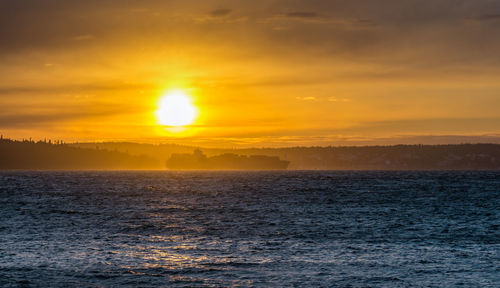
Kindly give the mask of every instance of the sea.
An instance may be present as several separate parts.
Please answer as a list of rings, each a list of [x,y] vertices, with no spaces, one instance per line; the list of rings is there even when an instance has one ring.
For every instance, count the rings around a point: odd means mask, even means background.
[[[253,171],[193,171],[189,172],[157,171],[4,171],[0,173],[0,287],[500,287],[500,171]]]

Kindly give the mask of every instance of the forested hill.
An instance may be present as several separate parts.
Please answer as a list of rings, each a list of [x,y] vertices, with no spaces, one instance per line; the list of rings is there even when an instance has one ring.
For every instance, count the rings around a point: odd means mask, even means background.
[[[279,149],[273,154],[287,160],[291,161],[290,169],[318,169],[351,170],[500,170],[500,144],[455,144],[453,145],[406,145],[384,146],[342,147],[324,147],[292,148]]]
[[[93,148],[98,147],[110,150],[114,149],[136,155],[144,154],[163,162],[170,158],[172,153],[192,153],[194,149],[199,149],[209,157],[227,153],[232,153],[240,155],[256,155],[277,156],[281,159],[290,161],[289,169],[362,170],[478,170],[489,169],[500,170],[500,144],[462,144],[440,145],[409,145],[345,147],[300,147],[278,148],[228,149],[210,149],[170,144],[162,144],[158,145],[131,143],[118,143],[108,142],[106,143],[81,143],[69,144],[78,147]]]
[[[40,169],[45,170],[56,169],[54,170],[63,169],[74,170],[83,169],[161,169],[163,165],[156,160],[146,156],[130,155],[122,152],[97,149],[86,149],[69,146],[60,142],[55,143],[42,141],[35,142],[30,140],[17,141],[8,139],[0,139],[0,169]]]

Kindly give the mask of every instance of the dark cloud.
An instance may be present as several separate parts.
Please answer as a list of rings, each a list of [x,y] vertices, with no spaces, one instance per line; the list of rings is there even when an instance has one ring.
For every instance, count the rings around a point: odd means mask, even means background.
[[[362,123],[358,125],[341,130],[344,133],[356,133],[368,130],[372,133],[382,133],[386,131],[391,131],[401,135],[408,134],[421,134],[425,133],[437,135],[445,131],[451,132],[449,127],[453,127],[454,132],[458,134],[462,133],[467,134],[488,131],[495,131],[500,125],[500,118],[435,118],[433,119],[408,119],[381,121],[371,121],[366,123]]]
[[[94,100],[74,101],[60,101],[54,100],[43,103],[31,104],[26,103],[23,105],[18,104],[14,105],[11,104],[0,106],[0,128],[28,128],[46,126],[53,124],[70,123],[68,122],[128,114],[132,115],[137,113],[139,105],[135,103],[131,103],[127,101],[118,102],[95,99]]]
[[[286,17],[295,18],[302,18],[309,19],[321,17],[318,13],[314,12],[292,12],[284,14]]]
[[[159,1],[155,0],[139,1],[82,1],[46,0],[0,1],[0,58],[5,66],[5,58],[13,54],[36,53],[53,56],[61,52],[76,51],[96,61],[97,57],[112,58],[116,52],[141,51],[144,47],[158,45],[157,54],[165,53],[162,45],[205,48],[222,47],[229,51],[241,50],[248,57],[289,58],[293,61],[310,55],[331,60],[345,60],[397,68],[434,67],[431,72],[438,68],[455,65],[483,65],[497,67],[500,62],[500,38],[496,37],[500,32],[500,26],[490,24],[500,18],[500,1],[482,0],[436,0],[432,1],[410,0],[389,0],[371,1],[355,0],[251,1]],[[468,25],[464,19],[475,19],[476,25]],[[239,25],[223,25],[235,22]],[[198,25],[204,21],[209,25]],[[143,11],[138,14],[130,11]]]
[[[58,114],[60,115],[30,115],[24,114],[18,115],[20,114],[14,115],[0,115],[0,128],[12,128],[31,127],[43,125],[50,123],[78,118],[74,113],[69,113],[64,115]]]
[[[476,136],[464,135],[418,135],[413,136],[409,135],[404,136],[384,137],[376,137],[372,138],[368,137],[363,138],[361,137],[348,137],[342,138],[328,137],[322,140],[329,145],[352,145],[356,146],[367,145],[412,145],[416,144],[431,145],[456,144],[473,143],[500,143],[500,135],[480,135]]]
[[[4,114],[0,115],[0,128],[30,128],[44,126],[57,123],[59,125],[63,122],[67,122],[71,121],[91,118],[96,117],[100,117],[112,115],[119,115],[123,111],[118,111],[114,111],[88,112],[77,111],[67,112],[55,112],[48,114],[29,114],[25,113],[21,114]]]
[[[129,91],[140,90],[149,90],[157,88],[156,86],[148,84],[140,83],[142,84],[119,83],[88,83],[84,84],[79,84],[47,86],[6,86],[0,87],[0,96],[4,95],[13,94],[40,94],[42,97],[48,93],[83,92],[104,91],[118,91],[125,90]]]
[[[500,14],[486,14],[474,18],[474,20],[483,21],[496,21],[500,20]]]
[[[223,17],[228,15],[233,11],[230,9],[217,9],[210,11],[210,13],[209,14],[213,17]]]

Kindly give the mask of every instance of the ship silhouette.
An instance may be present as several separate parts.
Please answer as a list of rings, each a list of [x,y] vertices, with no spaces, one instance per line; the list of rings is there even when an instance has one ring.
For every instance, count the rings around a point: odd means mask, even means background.
[[[249,156],[230,153],[226,153],[216,156],[208,157],[200,150],[196,149],[192,154],[172,154],[170,158],[166,161],[166,165],[167,169],[178,170],[280,170],[287,169],[290,162],[285,160],[281,160],[278,156],[253,155]]]

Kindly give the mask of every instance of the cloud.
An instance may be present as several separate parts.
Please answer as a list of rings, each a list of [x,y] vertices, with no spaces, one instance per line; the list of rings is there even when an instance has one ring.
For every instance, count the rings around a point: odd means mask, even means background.
[[[444,116],[498,115],[492,107],[498,106],[498,77],[500,73],[500,1],[486,0],[383,0],[375,1],[353,0],[328,0],[176,1],[124,0],[119,2],[91,0],[81,1],[47,0],[0,1],[0,104],[18,103],[13,111],[39,122],[49,121],[47,116],[30,116],[35,109],[23,107],[27,102],[59,103],[60,94],[93,95],[111,100],[126,96],[132,98],[138,90],[155,89],[154,85],[179,81],[211,91],[210,101],[228,102],[229,93],[248,95],[253,91],[258,97],[242,96],[240,101],[253,101],[270,96],[284,102],[290,99],[290,114],[300,120],[303,115],[292,110],[307,105],[317,108],[350,109],[348,117],[358,121],[370,120],[373,126],[366,124],[352,131],[352,135],[362,135],[371,131],[379,133],[390,131],[400,133],[412,129],[420,133],[460,133],[460,126],[472,134],[479,130],[498,131],[499,121],[440,120],[423,122],[376,123],[377,120],[401,116],[412,103],[436,98],[435,103],[450,103],[449,107],[422,109],[411,116],[434,117],[439,109]],[[324,113],[310,120],[313,126],[330,116],[335,123],[337,113]],[[68,95],[58,109],[73,111],[73,95]],[[196,83],[198,76],[215,79],[215,85]],[[455,93],[464,101],[440,101]],[[144,81],[144,85],[121,84],[125,82]],[[10,116],[0,121],[23,122]],[[382,115],[380,107],[385,105],[390,113]],[[343,96],[351,97],[357,103],[341,103],[349,100]],[[151,17],[152,12],[161,13],[162,17]],[[316,103],[312,98],[306,97],[311,94],[317,97]],[[132,103],[145,102],[140,97]],[[294,96],[302,96],[302,103]]]
[[[478,21],[499,21],[500,19],[500,14],[487,14],[479,16],[473,18],[471,19]]]
[[[200,17],[196,17],[194,20],[197,22],[204,22],[225,23],[240,23],[248,21],[248,17],[244,16],[236,16],[232,17],[233,10],[231,9],[220,8],[220,9],[211,10],[209,13]]]
[[[352,100],[348,98],[329,97],[326,100],[326,101],[331,102],[349,102]],[[308,101],[324,101],[324,99],[318,99],[317,97],[311,96],[304,96],[302,97],[296,97],[297,100]]]
[[[218,2],[204,1],[123,1],[118,3],[111,1],[49,1],[52,5],[46,5],[41,1],[27,0],[23,1],[3,1],[0,7],[0,18],[4,25],[0,25],[0,57],[4,54],[21,53],[25,51],[84,49],[92,45],[104,50],[115,45],[121,49],[140,49],[145,43],[158,42],[182,45],[178,41],[188,38],[207,39],[213,35],[218,41],[206,40],[221,46],[229,42],[237,42],[234,35],[245,34],[249,42],[268,47],[294,47],[299,55],[303,47],[323,51],[331,58],[349,57],[358,61],[378,61],[384,65],[392,65],[391,61],[412,65],[417,59],[443,65],[447,62],[468,61],[478,63],[474,57],[482,57],[500,61],[498,50],[500,40],[496,40],[499,28],[493,27],[469,32],[463,29],[463,20],[476,17],[477,21],[496,21],[499,16],[500,2],[487,0],[464,1],[438,0],[421,2],[417,0],[345,1],[334,0],[296,1],[229,1],[231,8],[214,6]],[[229,23],[241,23],[242,25],[210,27],[210,36],[202,25],[191,26],[200,22]],[[479,38],[487,54],[470,52],[478,44]],[[130,11],[160,11],[163,17],[153,17],[148,13],[134,13]],[[422,51],[421,55],[414,55]]]
[[[286,136],[274,135],[261,135],[254,137],[219,137],[215,138],[201,137],[191,140],[183,144],[192,145],[197,145],[205,147],[216,147],[214,148],[229,147],[233,148],[236,145],[241,148],[253,149],[256,147],[263,147],[263,149],[275,147],[286,147],[323,146],[354,146],[377,145],[396,145],[400,144],[407,145],[422,144],[429,145],[452,144],[475,143],[496,143],[500,144],[500,135],[479,135],[475,136],[465,135],[399,135],[392,137],[368,137],[338,134],[308,135],[292,134],[296,131],[288,131],[292,133]],[[183,140],[177,140],[176,143],[182,143]]]
[[[79,41],[84,41],[91,40],[96,37],[92,36],[94,35],[87,34],[83,34],[85,35],[79,35],[72,38],[72,40]]]
[[[37,86],[0,86],[0,95],[19,94],[35,94],[40,93],[42,96],[48,93],[82,92],[105,91],[121,91],[126,90],[130,91],[137,90],[147,90],[156,89],[157,87],[153,85],[142,83],[138,83],[134,84],[130,83],[84,83],[80,84],[57,85]]]
[[[351,100],[352,99],[346,98],[330,97],[328,99],[329,102],[350,102]]]
[[[318,13],[314,12],[292,12],[284,14],[285,17],[291,18],[308,19],[317,18],[321,17]]]
[[[210,11],[209,15],[213,17],[223,17],[228,15],[233,11],[230,9],[217,9]]]
[[[350,30],[361,29],[372,29],[378,26],[377,22],[368,18],[361,18],[353,17],[350,15],[329,15],[308,11],[294,11],[296,12],[280,13],[276,14],[259,21],[259,23],[288,22],[319,24],[331,25],[332,27]],[[278,31],[281,30],[288,30],[287,28],[280,26],[276,26],[271,29]]]
[[[57,126],[83,120],[101,122],[103,118],[107,119],[111,117],[127,115],[136,115],[140,110],[146,108],[139,108],[139,104],[126,101],[95,99],[90,98],[78,99],[63,97],[59,99],[53,99],[35,103],[11,103],[6,105],[0,106],[0,129],[18,128],[47,127],[53,125]]]
[[[93,112],[89,111],[84,112],[80,111],[66,112],[59,112],[40,114],[29,113],[17,114],[6,114],[0,115],[0,128],[20,128],[24,127],[28,128],[36,127],[47,126],[52,124],[61,125],[61,123],[68,122],[76,120],[86,119],[96,117],[107,117],[111,115],[118,115],[123,112],[115,110],[113,111],[110,110],[106,111]]]
[[[360,123],[351,127],[348,127],[339,131],[348,134],[355,134],[369,131],[374,134],[381,134],[386,133],[389,131],[394,134],[406,135],[411,134],[432,134],[437,135],[445,133],[445,132],[466,135],[482,133],[491,133],[491,131],[497,131],[500,126],[500,118],[467,118],[435,118],[413,119],[404,119],[381,121],[372,121]]]
[[[289,21],[299,22],[306,23],[326,23],[343,22],[343,21],[329,17],[328,16],[319,14],[315,12],[303,11],[304,12],[296,11],[295,12],[283,13],[278,13],[266,18],[259,22],[267,23]]]
[[[306,96],[302,97],[296,97],[296,99],[306,101],[316,101],[317,99],[316,97],[312,96]]]

